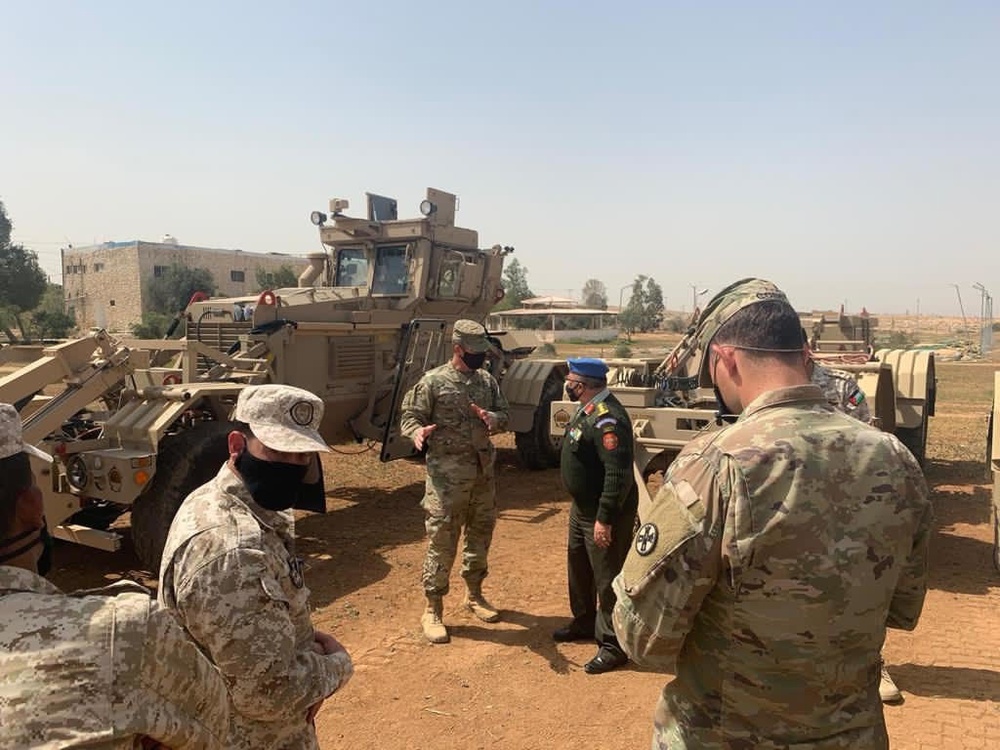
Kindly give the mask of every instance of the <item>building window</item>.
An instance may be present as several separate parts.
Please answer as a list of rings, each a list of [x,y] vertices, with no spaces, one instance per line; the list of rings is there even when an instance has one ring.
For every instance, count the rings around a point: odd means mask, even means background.
[[[154,278],[159,278],[163,276],[168,271],[168,266],[158,265],[154,265],[153,272]]]
[[[99,262],[101,263],[94,263],[94,264],[93,268],[94,272],[98,272],[103,271],[104,267],[104,262]]]
[[[231,270],[230,276],[232,281],[241,283],[245,282],[245,272],[241,270]]]
[[[115,305],[115,300],[113,299],[112,298],[109,302],[109,306],[112,307],[116,306]]]
[[[75,273],[75,267],[71,265],[66,266],[66,275],[70,275]]]

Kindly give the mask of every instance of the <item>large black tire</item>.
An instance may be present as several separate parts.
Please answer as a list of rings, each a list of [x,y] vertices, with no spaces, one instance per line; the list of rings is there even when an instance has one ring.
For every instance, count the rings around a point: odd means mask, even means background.
[[[157,459],[157,470],[149,487],[133,503],[131,513],[131,532],[134,549],[139,559],[154,577],[158,577],[163,550],[172,520],[186,497],[195,489],[208,482],[229,458],[227,436],[235,427],[230,421],[201,422],[190,429],[163,438],[160,444]]]
[[[898,427],[895,432],[896,436],[911,452],[921,467],[925,466],[928,418],[925,411],[920,426],[913,428]]]
[[[540,401],[534,413],[532,427],[528,432],[515,432],[515,444],[522,463],[529,469],[537,470],[555,467],[559,465],[562,438],[549,435],[550,414],[552,402],[560,400],[563,396],[563,375],[558,372],[552,372],[544,383],[541,393]]]

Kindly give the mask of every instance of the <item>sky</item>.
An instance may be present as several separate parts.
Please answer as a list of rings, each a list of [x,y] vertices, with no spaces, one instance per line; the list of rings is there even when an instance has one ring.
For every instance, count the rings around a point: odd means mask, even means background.
[[[658,281],[670,310],[690,309],[693,290],[716,290],[745,275],[769,278],[784,288],[797,308],[952,315],[980,312],[977,284],[1000,294],[997,242],[1000,226],[1000,2],[752,2],[467,2],[151,2],[5,2],[0,19],[0,196],[14,225],[14,240],[34,249],[55,283],[61,281],[59,248],[115,240],[158,240],[168,232],[184,244],[304,254],[321,248],[308,214],[343,196],[363,215],[365,191],[397,197],[401,217],[414,215],[428,185],[460,195],[456,224],[479,231],[480,246],[513,245],[534,292],[577,297],[587,278],[603,280],[615,306],[638,273]]]

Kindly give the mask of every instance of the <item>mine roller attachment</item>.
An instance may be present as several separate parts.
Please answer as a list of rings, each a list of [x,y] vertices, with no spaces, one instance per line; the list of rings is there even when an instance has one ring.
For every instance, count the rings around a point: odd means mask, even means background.
[[[889,364],[892,368],[896,402],[896,417],[895,434],[911,452],[921,466],[925,464],[928,421],[934,414],[936,395],[936,381],[934,352],[925,350],[885,350],[877,351],[875,360]]]
[[[206,421],[174,434],[165,436],[159,443],[156,472],[147,490],[136,499],[131,508],[131,530],[133,545],[139,560],[157,578],[164,546],[173,519],[187,495],[214,477],[229,458],[227,436],[236,426],[230,421]]]

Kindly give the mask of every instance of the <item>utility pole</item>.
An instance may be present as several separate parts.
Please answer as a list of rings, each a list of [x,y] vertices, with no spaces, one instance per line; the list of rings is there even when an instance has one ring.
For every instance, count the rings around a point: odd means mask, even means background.
[[[956,291],[960,308],[962,318],[963,322],[963,331],[967,336],[968,332],[966,317],[964,310],[964,306],[962,302],[959,285],[957,284],[952,284]]]
[[[992,342],[992,298],[987,289],[980,283],[974,283],[973,288],[980,292],[981,296],[980,321],[980,351],[983,356],[990,350]]]
[[[692,291],[692,316],[698,308],[698,298],[703,295],[707,294],[709,288],[705,288],[698,290],[697,284],[689,284]]]

